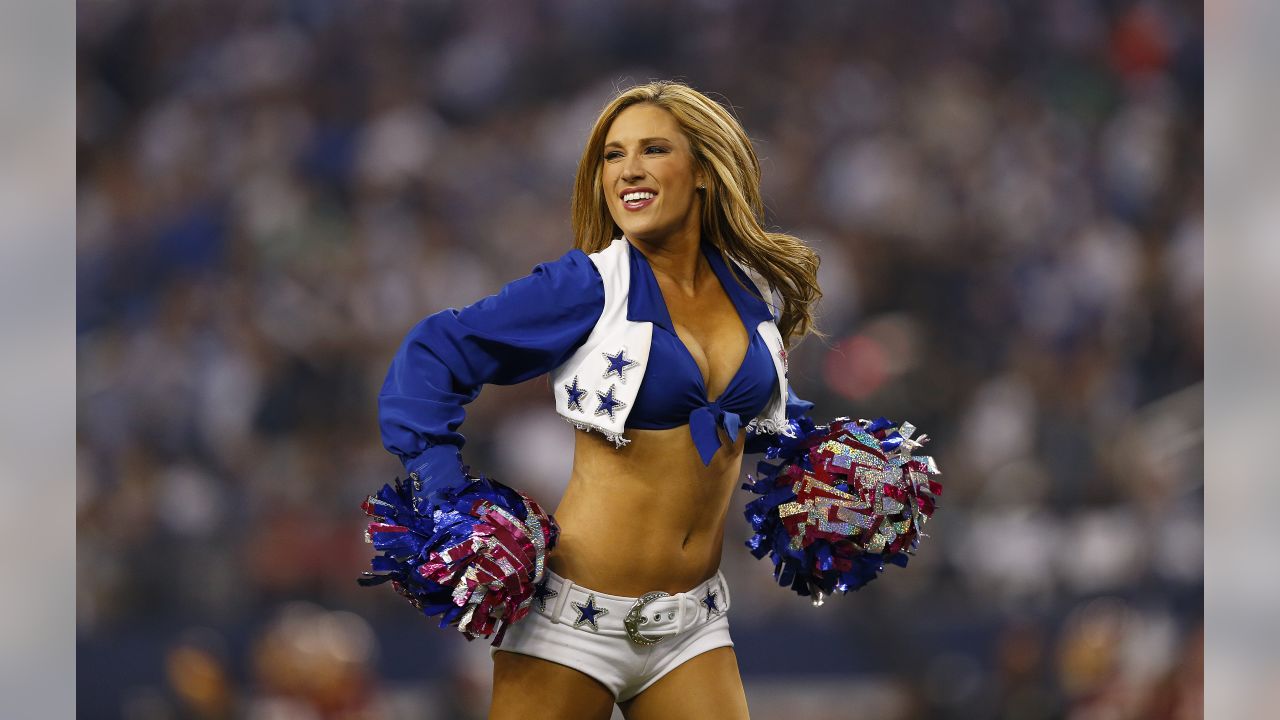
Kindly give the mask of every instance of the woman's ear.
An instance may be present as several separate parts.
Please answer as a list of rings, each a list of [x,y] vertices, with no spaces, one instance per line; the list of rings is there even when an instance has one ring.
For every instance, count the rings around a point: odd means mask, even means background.
[[[696,159],[693,164],[694,174],[694,180],[695,188],[699,191],[704,191],[706,188],[706,180],[708,176],[708,172],[706,166],[701,160]]]

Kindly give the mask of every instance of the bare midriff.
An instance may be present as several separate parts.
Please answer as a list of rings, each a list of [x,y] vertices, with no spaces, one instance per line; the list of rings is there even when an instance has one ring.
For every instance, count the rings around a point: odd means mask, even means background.
[[[574,464],[569,484],[554,515],[561,528],[560,541],[548,560],[551,570],[579,585],[608,594],[637,597],[649,591],[682,592],[713,576],[719,567],[725,519],[740,476],[744,442],[741,431],[735,443],[722,445],[709,466],[702,465],[687,425],[661,430],[627,430],[628,445],[617,449],[599,434],[577,431]]]

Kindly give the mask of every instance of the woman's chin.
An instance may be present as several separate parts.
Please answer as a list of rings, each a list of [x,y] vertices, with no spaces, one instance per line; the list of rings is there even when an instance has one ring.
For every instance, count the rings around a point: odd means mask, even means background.
[[[637,241],[651,242],[657,239],[660,239],[661,235],[657,233],[650,232],[643,228],[623,229],[623,235],[630,240]]]
[[[655,232],[654,228],[647,224],[629,224],[624,226],[620,225],[622,233],[625,237],[631,240],[638,240],[649,241],[661,236],[661,232]]]
[[[620,225],[623,235],[630,240],[654,243],[658,243],[677,234],[681,228],[679,226],[663,225],[652,223],[629,223],[624,226]]]

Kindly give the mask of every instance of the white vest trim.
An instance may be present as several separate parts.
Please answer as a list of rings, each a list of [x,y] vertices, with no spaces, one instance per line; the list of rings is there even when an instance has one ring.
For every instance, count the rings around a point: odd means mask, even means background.
[[[630,243],[624,238],[618,238],[604,249],[589,256],[599,272],[604,288],[604,308],[592,332],[578,350],[551,373],[557,412],[578,429],[599,431],[619,448],[630,442],[624,435],[627,418],[645,376],[652,339],[653,323],[627,320],[630,281]],[[747,424],[748,431],[776,433],[786,429],[787,367],[781,337],[774,320],[759,323],[757,330],[769,349],[778,377],[778,390],[761,413]],[[777,311],[771,291],[762,277],[749,268],[743,268],[761,293]]]

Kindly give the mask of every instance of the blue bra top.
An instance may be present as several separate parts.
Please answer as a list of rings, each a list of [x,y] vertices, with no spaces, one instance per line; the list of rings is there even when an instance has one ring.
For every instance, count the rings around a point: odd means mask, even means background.
[[[530,275],[507,284],[500,292],[459,310],[450,308],[425,318],[408,333],[394,357],[379,396],[379,423],[384,446],[435,489],[465,485],[459,452],[465,440],[458,430],[465,417],[464,406],[475,398],[484,384],[516,384],[558,368],[587,340],[602,315],[605,303],[604,284],[593,261],[581,250],[572,250],[556,261],[538,265]],[[776,370],[767,347],[755,328],[773,315],[740,268],[730,267],[714,247],[704,242],[703,252],[746,328],[750,341],[743,362],[725,389],[714,401],[708,398],[702,373],[675,331],[658,283],[644,255],[633,247],[629,251],[631,279],[627,310],[628,320],[653,322],[654,329],[646,374],[627,420],[628,429],[665,429],[687,424],[705,464],[720,446],[717,425],[735,439],[742,423],[760,414],[777,388]]]
[[[709,398],[703,376],[695,361],[676,332],[660,288],[645,256],[632,246],[630,254],[631,287],[628,299],[628,320],[652,322],[654,326],[647,373],[627,420],[627,427],[641,429],[665,429],[687,424],[705,464],[720,446],[716,425],[723,426],[730,438],[736,438],[741,425],[761,412],[777,388],[776,370],[768,348],[756,329],[761,322],[772,319],[769,307],[747,287],[753,287],[750,279],[735,268],[741,283],[731,275],[731,271],[718,251],[708,243],[703,243],[703,253],[743,323],[749,339],[747,351],[737,371],[723,391],[713,400]]]

